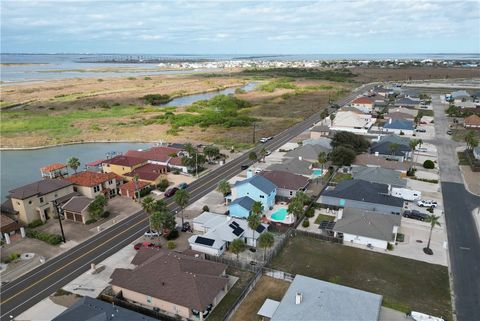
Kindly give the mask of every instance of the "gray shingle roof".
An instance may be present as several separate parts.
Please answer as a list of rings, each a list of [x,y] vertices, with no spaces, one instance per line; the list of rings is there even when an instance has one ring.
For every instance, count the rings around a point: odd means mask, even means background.
[[[315,160],[315,162],[318,158],[319,153],[322,152],[328,153],[332,148],[325,148],[325,147],[321,145],[317,145],[307,144],[309,145],[304,145],[292,151],[287,152],[285,155],[286,158],[295,158],[302,157],[303,159],[310,160]]]
[[[255,203],[255,201],[251,198],[247,196],[239,198],[238,198],[232,202],[231,201],[230,205],[234,205],[237,204],[242,207],[249,211],[252,209],[253,203]]]
[[[80,213],[88,207],[93,200],[87,197],[83,196],[74,196],[67,202],[61,207],[66,211],[77,213]]]
[[[62,179],[45,179],[29,184],[23,186],[9,191],[9,197],[19,199],[25,199],[36,195],[41,196],[69,186],[74,184]]]
[[[411,151],[409,144],[410,140],[408,138],[404,138],[396,135],[389,135],[385,136],[382,136],[379,141],[375,143],[371,146],[370,151],[372,153],[378,152],[379,154],[386,155],[392,155],[390,148],[390,144],[397,144],[398,146],[397,150],[393,154],[399,156],[404,156],[406,153]]]
[[[304,176],[291,173],[283,171],[277,171],[263,171],[259,174],[265,177],[269,180],[273,182],[278,188],[286,189],[295,191],[306,187],[309,181],[308,178],[304,177]]]
[[[234,186],[238,186],[247,183],[249,183],[257,188],[263,192],[267,194],[269,194],[276,189],[276,186],[270,181],[264,177],[259,175],[255,175],[251,177],[244,180],[235,182]]]
[[[377,239],[391,242],[394,241],[393,226],[400,226],[401,220],[401,215],[386,215],[382,213],[352,208],[344,208],[343,211],[342,218],[337,221],[333,229],[334,231]]]
[[[296,275],[288,290],[283,297],[271,320],[272,321],[289,321],[293,320],[298,321],[345,321],[349,320],[362,321],[377,321],[379,318],[382,296],[364,291],[331,283],[300,275]],[[296,304],[295,300],[297,293],[301,293],[302,299],[300,304]]]
[[[403,199],[388,195],[388,185],[384,184],[372,183],[364,180],[354,179],[340,182],[333,190],[327,190],[322,193],[322,196],[326,196],[339,198],[353,200],[370,203],[386,205],[390,206],[403,207]]]
[[[382,184],[386,184],[398,187],[406,187],[406,180],[400,178],[400,173],[394,170],[377,167],[359,167],[361,166],[352,168],[352,172],[354,179],[359,179],[364,180],[370,182]]]
[[[293,158],[281,164],[274,164],[267,167],[267,170],[274,170],[290,172],[296,174],[308,176],[310,176],[312,173],[311,167],[312,163],[305,160],[300,160],[297,158]]]
[[[156,321],[156,319],[148,317],[139,313],[96,299],[86,296],[79,300],[51,321],[105,321],[109,320],[124,321]]]
[[[400,106],[415,106],[419,104],[419,102],[418,100],[414,100],[406,97],[402,98],[400,98],[395,101],[395,105]]]
[[[389,129],[409,130],[413,130],[414,128],[414,123],[412,120],[400,119],[392,119],[391,122],[387,122],[383,127]]]

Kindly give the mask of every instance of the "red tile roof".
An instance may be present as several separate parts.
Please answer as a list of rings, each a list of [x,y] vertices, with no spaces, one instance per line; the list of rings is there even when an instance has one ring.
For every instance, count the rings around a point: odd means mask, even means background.
[[[76,185],[88,187],[92,187],[101,184],[106,181],[119,178],[119,176],[113,173],[101,173],[90,171],[85,171],[74,174],[69,177],[65,178],[67,180],[71,182]]]
[[[135,189],[135,185],[134,181],[131,181],[127,183],[122,185],[120,188],[122,192],[122,195],[126,195],[126,191],[128,190],[129,195],[132,196],[134,195]],[[151,184],[148,183],[143,181],[138,181],[137,183],[138,189],[141,189]]]
[[[105,163],[122,166],[126,166],[130,167],[146,162],[145,158],[134,157],[122,155],[119,155],[105,161],[102,163]]]
[[[52,164],[41,168],[42,173],[43,172],[46,173],[61,169],[68,167],[64,164],[60,163],[54,163]]]
[[[169,162],[170,165],[179,166],[185,166],[182,163],[182,158],[180,157],[174,157],[176,158],[171,158]]]
[[[373,99],[365,96],[361,96],[363,97],[359,97],[352,101],[353,104],[371,104],[375,101]]]
[[[135,169],[131,172],[124,175],[126,176],[133,177],[138,174],[138,178],[141,180],[151,181],[152,182],[156,180],[156,179],[167,171],[167,167],[162,165],[152,164],[148,163]]]
[[[464,124],[468,126],[480,126],[480,117],[477,115],[473,115],[466,117],[464,120]]]

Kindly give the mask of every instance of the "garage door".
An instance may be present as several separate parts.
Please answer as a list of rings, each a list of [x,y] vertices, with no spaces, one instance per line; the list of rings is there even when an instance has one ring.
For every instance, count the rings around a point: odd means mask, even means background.
[[[79,214],[75,214],[75,220],[78,222],[83,222],[82,217],[83,216]]]
[[[65,215],[66,219],[73,220],[74,220],[74,216],[73,213],[69,212],[65,212]]]

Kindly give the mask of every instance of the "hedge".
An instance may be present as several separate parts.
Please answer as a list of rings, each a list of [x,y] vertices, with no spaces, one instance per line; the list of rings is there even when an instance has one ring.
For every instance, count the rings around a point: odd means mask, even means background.
[[[302,224],[302,226],[306,228],[310,226],[310,223],[308,219],[305,219]]]
[[[57,245],[61,243],[62,241],[62,236],[57,234],[51,234],[46,232],[29,229],[27,229],[26,235],[31,238],[34,238],[43,241],[52,245]]]
[[[42,221],[43,220],[37,219],[33,221],[28,224],[28,228],[34,228],[42,225],[45,223]]]
[[[435,167],[435,165],[433,161],[431,160],[425,160],[423,164],[423,167],[427,169],[434,169]]]

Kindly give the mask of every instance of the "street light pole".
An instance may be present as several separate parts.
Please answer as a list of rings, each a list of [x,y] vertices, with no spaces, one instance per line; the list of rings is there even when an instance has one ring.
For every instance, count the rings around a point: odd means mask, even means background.
[[[196,172],[196,176],[198,179],[198,150],[195,154],[196,162],[196,167],[195,165]]]
[[[52,201],[52,202],[55,208],[59,222],[60,227],[62,236],[63,242],[66,243],[66,239],[65,236],[61,219],[60,214],[59,206],[57,200]]]
[[[256,124],[257,123],[253,122],[253,132],[252,139],[252,143],[255,144],[255,128]]]

